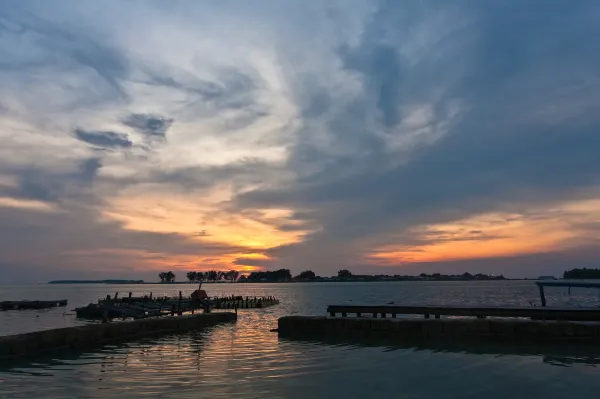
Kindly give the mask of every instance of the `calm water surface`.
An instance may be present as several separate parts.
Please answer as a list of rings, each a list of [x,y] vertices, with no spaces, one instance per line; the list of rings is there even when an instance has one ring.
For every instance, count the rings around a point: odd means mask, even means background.
[[[11,360],[0,364],[0,398],[106,398],[110,397],[135,398],[163,397],[168,398],[358,398],[372,397],[393,398],[598,398],[600,390],[600,348],[586,346],[558,347],[523,345],[487,345],[449,342],[415,347],[363,342],[317,342],[285,340],[270,332],[281,315],[324,315],[327,304],[359,303],[470,304],[522,305],[539,302],[537,289],[532,282],[449,282],[337,283],[294,284],[230,284],[206,285],[210,295],[231,294],[255,296],[272,295],[281,299],[281,305],[261,310],[241,310],[237,323],[215,327],[207,331],[145,339],[83,351],[61,352],[25,360]],[[40,311],[18,311],[0,312],[0,335],[80,324],[70,310],[118,291],[122,295],[130,291],[135,294],[174,295],[181,289],[186,295],[196,287],[189,285],[115,285],[41,285],[17,287],[0,287],[0,300],[69,298],[69,307]],[[599,300],[594,290],[574,290],[572,296],[562,289],[548,289],[549,304],[576,306],[586,304],[598,304]]]

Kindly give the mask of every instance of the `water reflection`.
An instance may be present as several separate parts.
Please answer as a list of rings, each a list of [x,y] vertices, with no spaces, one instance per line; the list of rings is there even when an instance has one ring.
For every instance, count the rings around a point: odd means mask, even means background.
[[[416,352],[439,353],[447,353],[500,356],[536,356],[543,362],[551,365],[566,367],[577,364],[593,366],[600,364],[600,343],[579,342],[559,343],[540,342],[536,343],[510,341],[493,341],[471,338],[467,340],[422,340],[412,339],[408,340],[389,337],[375,338],[356,336],[329,337],[320,335],[308,335],[304,336],[280,337],[281,342],[302,342],[315,345],[345,347],[349,349],[357,349],[363,347],[379,347],[386,351],[410,350]]]

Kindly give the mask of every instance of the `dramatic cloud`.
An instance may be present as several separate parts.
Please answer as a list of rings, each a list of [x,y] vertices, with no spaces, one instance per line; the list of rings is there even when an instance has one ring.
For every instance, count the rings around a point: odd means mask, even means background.
[[[568,267],[597,265],[600,217],[600,115],[600,54],[593,40],[599,33],[600,4],[590,0],[573,3],[550,0],[541,5],[521,1],[447,2],[347,1],[320,2],[280,1],[202,3],[141,1],[92,3],[56,0],[52,1],[5,1],[0,8],[0,224],[0,270],[14,270],[4,280],[44,279],[61,276],[126,276],[153,279],[158,270],[222,269],[291,268],[294,273],[311,268],[320,275],[329,275],[344,267],[363,273],[490,272],[519,276],[560,273]]]
[[[75,129],[75,136],[80,140],[93,145],[101,147],[123,147],[127,148],[132,146],[132,142],[128,138],[126,134],[112,132],[92,131],[87,131],[80,129]]]
[[[173,122],[173,119],[165,119],[163,117],[145,114],[132,114],[123,119],[123,123],[141,132],[150,136],[155,136],[164,137],[167,131]]]

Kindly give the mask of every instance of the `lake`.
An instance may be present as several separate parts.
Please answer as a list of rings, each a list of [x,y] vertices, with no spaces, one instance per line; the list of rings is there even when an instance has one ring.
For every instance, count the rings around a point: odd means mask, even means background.
[[[269,329],[276,328],[278,317],[285,315],[325,315],[326,305],[351,303],[364,304],[461,304],[522,305],[539,304],[539,293],[532,281],[485,281],[479,282],[397,282],[351,283],[243,284],[205,284],[209,295],[276,296],[282,304],[265,309],[240,310],[238,322],[204,331],[142,339],[88,350],[55,352],[38,357],[0,362],[0,398],[150,398],[362,398],[371,397],[394,398],[597,398],[600,391],[600,348],[578,346],[501,345],[448,342],[415,347],[373,342],[319,342],[281,339]],[[37,311],[0,311],[0,335],[5,335],[80,324],[71,310],[116,292],[125,295],[131,291],[134,295],[176,295],[180,290],[189,295],[196,285],[158,285],[56,285],[0,286],[0,300],[40,299],[44,300],[69,299],[68,307]],[[596,305],[599,301],[596,290],[576,289],[569,296],[566,289],[548,288],[547,295],[549,305]]]

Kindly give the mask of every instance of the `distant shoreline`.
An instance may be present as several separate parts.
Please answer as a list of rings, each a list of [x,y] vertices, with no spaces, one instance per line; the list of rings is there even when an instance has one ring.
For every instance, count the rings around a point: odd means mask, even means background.
[[[238,281],[234,282],[220,281],[203,281],[202,284],[262,284],[266,283],[270,284],[275,283],[349,283],[396,282],[465,282],[508,281],[534,281],[539,279],[533,278],[514,278],[492,279],[458,279],[375,279],[371,280],[361,279],[335,279],[325,280],[321,279],[309,280],[283,281]],[[177,282],[146,282],[138,280],[57,280],[48,282],[47,284],[60,285],[92,284],[115,285],[121,284],[126,285],[175,285],[188,284],[195,285],[201,282],[191,282],[187,281]]]

